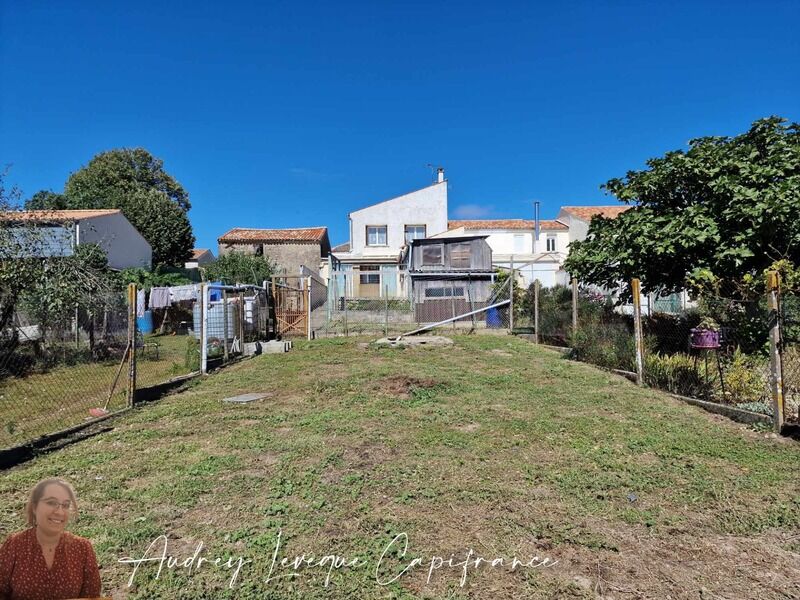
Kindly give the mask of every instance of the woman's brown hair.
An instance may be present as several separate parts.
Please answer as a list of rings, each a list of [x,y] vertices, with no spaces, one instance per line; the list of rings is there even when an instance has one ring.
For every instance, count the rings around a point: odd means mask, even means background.
[[[41,499],[47,486],[53,484],[58,485],[65,489],[69,495],[72,506],[71,511],[77,515],[77,500],[75,492],[71,485],[65,480],[58,478],[50,478],[39,481],[33,488],[30,493],[28,501],[25,508],[25,515],[28,526],[35,526],[35,508],[37,504]]]

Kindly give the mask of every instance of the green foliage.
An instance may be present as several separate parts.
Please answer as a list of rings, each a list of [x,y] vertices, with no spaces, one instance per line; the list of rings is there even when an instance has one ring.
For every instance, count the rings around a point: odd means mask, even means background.
[[[246,284],[261,285],[264,280],[270,279],[275,271],[275,264],[267,257],[248,255],[241,253],[233,252],[222,256],[204,266],[206,281],[222,281],[225,285]]]
[[[39,190],[24,203],[25,210],[55,210],[68,208],[68,202],[65,195],[46,190]]]
[[[732,356],[729,364],[724,366],[725,396],[724,401],[736,403],[748,403],[763,402],[769,398],[769,387],[765,376],[767,365],[767,359],[746,355],[738,347]]]
[[[186,344],[185,359],[184,363],[186,368],[189,372],[199,371],[201,364],[201,349],[198,340],[192,336],[188,336],[186,340]]]
[[[644,378],[647,385],[665,390],[680,395],[698,398],[705,398],[709,396],[710,389],[704,378],[695,367],[695,358],[689,355],[681,353],[669,355],[665,355],[657,353],[645,353]]]
[[[635,370],[635,341],[630,325],[621,318],[603,322],[598,321],[580,324],[578,331],[570,336],[570,344],[573,349],[573,358],[610,369],[619,369],[629,371]]]
[[[181,266],[190,256],[195,240],[187,214],[163,192],[151,189],[147,190],[136,190],[126,197],[119,206],[131,223],[152,246],[152,262],[154,266],[166,265]]]
[[[151,271],[141,268],[131,268],[123,270],[118,274],[117,278],[121,285],[126,285],[130,283],[135,283],[137,287],[148,290],[154,287],[166,287],[184,285],[192,283],[191,279],[187,275],[185,269],[173,268],[163,266],[159,266]]]
[[[800,126],[776,116],[755,122],[747,133],[734,137],[709,137],[692,140],[688,151],[674,151],[648,161],[646,170],[628,172],[624,178],[612,179],[602,187],[632,208],[614,219],[592,218],[588,239],[571,243],[565,269],[584,282],[614,287],[635,277],[640,278],[644,291],[676,291],[684,287],[687,274],[695,281],[711,278],[741,282],[746,274],[754,281],[761,278],[763,271],[782,259],[790,265],[800,265]]]
[[[141,148],[130,149],[123,148],[97,154],[87,165],[71,175],[65,186],[66,208],[78,209],[101,208],[119,208],[133,225],[151,245],[153,253],[153,266],[166,265],[181,266],[189,257],[195,241],[187,213],[190,207],[189,195],[180,184],[164,170],[162,161]]]
[[[120,148],[97,154],[87,165],[71,175],[65,185],[65,192],[70,208],[120,208],[136,191],[149,190],[161,192],[185,212],[191,208],[188,192],[164,169],[163,162],[142,148]]]

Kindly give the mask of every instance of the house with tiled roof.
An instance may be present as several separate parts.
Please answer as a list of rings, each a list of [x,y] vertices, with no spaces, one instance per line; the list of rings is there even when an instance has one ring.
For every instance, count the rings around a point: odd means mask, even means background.
[[[586,238],[591,220],[595,216],[609,219],[613,219],[632,207],[621,205],[613,205],[611,206],[562,206],[557,216],[557,220],[567,225],[569,229],[569,241],[582,240]]]
[[[32,242],[27,250],[31,256],[54,257],[71,255],[79,245],[96,244],[106,253],[109,267],[116,270],[138,267],[150,268],[152,259],[152,247],[119,209],[84,209],[82,210],[47,210],[13,211],[0,213],[0,226],[11,229],[18,228],[21,236],[35,228],[35,234],[28,237]]]
[[[585,239],[591,218],[596,215],[613,219],[630,207],[624,206],[566,206],[561,208],[555,220],[539,220],[537,229],[535,220],[515,219],[449,220],[447,231],[440,233],[435,237],[457,237],[467,235],[485,235],[491,249],[495,268],[517,268],[525,288],[538,279],[544,287],[568,283],[569,275],[561,268],[572,241]]]
[[[300,276],[304,268],[318,274],[320,269],[320,263],[330,255],[331,248],[326,227],[305,227],[307,228],[273,229],[235,228],[218,237],[218,255],[223,256],[235,252],[251,255],[268,257],[277,265],[277,273],[292,276]]]
[[[203,265],[214,261],[215,257],[210,249],[194,248],[191,252],[189,259],[185,263],[184,267],[187,269],[196,269]]]

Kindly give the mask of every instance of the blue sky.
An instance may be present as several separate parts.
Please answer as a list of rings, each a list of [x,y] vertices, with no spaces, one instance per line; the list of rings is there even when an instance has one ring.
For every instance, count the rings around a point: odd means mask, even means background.
[[[700,135],[737,135],[759,117],[776,114],[800,121],[800,37],[797,32],[799,2],[600,2],[534,3],[366,2],[284,3],[52,2],[0,0],[0,163],[13,165],[8,178],[28,196],[40,189],[62,190],[66,178],[101,150],[142,145],[157,156],[190,193],[197,246],[216,249],[216,238],[231,227],[329,226],[333,244],[347,240],[347,212],[426,185],[433,179],[428,163],[447,169],[451,218],[530,218],[534,199],[542,202],[542,218],[553,218],[560,205],[614,203],[598,186]]]

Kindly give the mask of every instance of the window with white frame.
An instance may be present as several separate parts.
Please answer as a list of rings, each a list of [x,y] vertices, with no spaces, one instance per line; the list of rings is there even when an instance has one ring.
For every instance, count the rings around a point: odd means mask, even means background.
[[[432,245],[426,245],[422,246],[422,262],[423,266],[434,266],[443,264],[443,248],[442,244],[434,244]]]
[[[377,265],[361,265],[359,279],[361,285],[376,284],[380,284],[380,267]]]
[[[548,235],[546,239],[546,251],[549,252],[555,252],[556,250],[556,236],[554,235]]]
[[[381,226],[367,226],[367,246],[387,246],[387,228],[386,224]]]
[[[410,243],[416,239],[424,239],[426,236],[426,225],[405,225],[405,242]]]

